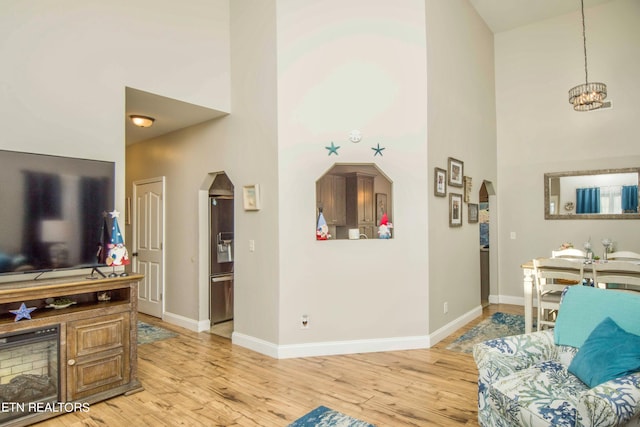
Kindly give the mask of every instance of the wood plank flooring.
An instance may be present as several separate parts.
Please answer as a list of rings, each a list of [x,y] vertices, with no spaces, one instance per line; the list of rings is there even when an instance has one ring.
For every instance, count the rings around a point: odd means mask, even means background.
[[[448,344],[483,319],[498,311],[522,315],[523,307],[510,305],[491,305],[484,309],[482,315],[430,349],[277,360],[238,346],[231,345],[229,340],[207,333],[195,333],[141,314],[141,320],[178,332],[179,336],[139,346],[139,378],[146,390],[129,396],[121,396],[91,405],[89,412],[67,414],[39,423],[38,427],[121,426],[240,426],[283,427],[321,404],[379,426],[477,426],[477,371],[472,356],[446,350]]]

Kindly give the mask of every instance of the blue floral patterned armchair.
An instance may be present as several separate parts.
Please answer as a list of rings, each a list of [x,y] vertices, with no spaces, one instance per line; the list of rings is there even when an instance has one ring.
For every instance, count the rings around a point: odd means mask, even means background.
[[[640,425],[640,294],[632,294],[583,286],[572,286],[566,290],[560,308],[555,328],[532,333],[492,340],[475,345],[473,353],[479,371],[478,414],[479,424],[484,427],[541,426],[601,426]]]

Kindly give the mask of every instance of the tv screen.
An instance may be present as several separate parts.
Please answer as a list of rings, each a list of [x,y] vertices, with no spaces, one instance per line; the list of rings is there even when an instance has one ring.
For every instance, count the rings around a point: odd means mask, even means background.
[[[107,213],[114,209],[114,192],[115,164],[110,162],[37,154],[0,150],[0,275],[39,272],[51,270],[91,267],[102,264],[104,260],[98,252],[99,246],[108,243],[104,241]]]

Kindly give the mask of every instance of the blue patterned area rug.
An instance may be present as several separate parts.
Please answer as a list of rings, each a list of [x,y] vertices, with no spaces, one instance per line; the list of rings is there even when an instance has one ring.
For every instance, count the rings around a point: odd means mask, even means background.
[[[156,341],[173,337],[178,335],[178,334],[160,327],[154,326],[138,320],[138,337],[137,341],[138,345],[151,343]]]
[[[477,343],[497,338],[514,335],[524,334],[524,316],[498,312],[493,314],[490,318],[484,320],[464,334],[459,337],[448,346],[446,349],[466,353],[471,353],[474,345]]]
[[[351,417],[339,412],[323,406],[319,406],[319,407],[290,424],[289,427],[375,427],[374,425]]]

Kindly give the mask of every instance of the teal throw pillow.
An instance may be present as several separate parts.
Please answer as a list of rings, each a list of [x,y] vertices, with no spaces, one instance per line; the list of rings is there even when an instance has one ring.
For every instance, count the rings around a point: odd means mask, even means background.
[[[624,330],[608,316],[592,332],[577,353],[569,366],[568,370],[591,388],[610,380],[640,371],[640,336],[629,333]]]

